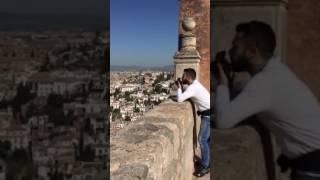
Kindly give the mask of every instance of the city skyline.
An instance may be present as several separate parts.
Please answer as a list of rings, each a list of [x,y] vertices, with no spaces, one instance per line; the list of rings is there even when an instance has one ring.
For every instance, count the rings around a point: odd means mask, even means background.
[[[178,47],[178,1],[167,0],[159,1],[155,1],[141,0],[134,3],[128,0],[111,0],[110,5],[110,47],[111,51],[110,58],[110,64],[114,66],[128,65],[145,66],[164,66],[173,64],[173,56]]]

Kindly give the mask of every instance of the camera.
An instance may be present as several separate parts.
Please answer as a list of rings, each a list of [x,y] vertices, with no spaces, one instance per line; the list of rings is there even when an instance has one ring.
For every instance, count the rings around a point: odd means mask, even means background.
[[[175,83],[179,88],[179,84],[182,88],[183,85],[183,83],[181,79],[182,78],[178,78],[175,82]]]
[[[218,64],[222,64],[221,65],[226,75],[230,82],[231,78],[232,80],[231,76],[232,72],[232,68],[231,64],[227,61],[226,57],[226,53],[225,51],[221,51],[216,54],[214,62],[212,63],[212,67],[211,67],[213,71],[215,76],[217,77],[219,76],[218,71]]]

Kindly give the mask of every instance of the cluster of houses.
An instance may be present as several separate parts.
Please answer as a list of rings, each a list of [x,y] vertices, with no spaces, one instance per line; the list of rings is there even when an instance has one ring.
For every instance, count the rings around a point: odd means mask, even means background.
[[[28,152],[31,156],[35,177],[32,179],[47,180],[51,180],[54,174],[58,174],[65,179],[76,180],[98,180],[107,178],[106,160],[108,152],[107,144],[108,134],[107,124],[108,122],[106,98],[106,74],[101,74],[101,72],[83,69],[71,70],[61,68],[57,68],[44,71],[40,71],[38,67],[31,70],[22,75],[18,72],[11,72],[12,76],[1,74],[6,77],[6,91],[0,91],[0,101],[6,100],[11,101],[17,94],[17,86],[22,85],[30,88],[29,93],[33,95],[31,99],[21,105],[17,116],[10,106],[4,108],[0,108],[0,142],[9,142],[11,152],[19,149],[23,149]],[[59,116],[53,116],[48,113],[50,106],[48,106],[48,100],[50,95],[55,95],[61,97],[63,101],[59,109],[51,112],[62,112]],[[0,160],[0,179],[5,176],[6,162]],[[62,122],[60,125],[55,123],[57,117],[64,117],[63,121],[68,121],[69,123]],[[100,52],[102,47],[98,48],[90,48]]]
[[[170,72],[118,72],[114,71],[112,77],[117,77],[111,80],[110,95],[110,105],[112,110],[110,114],[111,132],[114,133],[119,129],[123,128],[128,121],[134,121],[141,117],[144,113],[153,108],[153,106],[158,104],[163,101],[167,99],[169,96],[172,73]],[[155,86],[160,86],[161,92],[155,91]],[[157,82],[156,81],[159,76],[161,76],[165,79]]]

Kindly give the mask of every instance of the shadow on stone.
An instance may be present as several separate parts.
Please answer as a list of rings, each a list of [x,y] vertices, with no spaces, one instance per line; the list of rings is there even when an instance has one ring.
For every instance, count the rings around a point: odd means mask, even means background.
[[[275,155],[274,151],[273,150],[273,146],[270,132],[259,122],[256,116],[253,116],[242,122],[237,126],[239,126],[248,125],[252,127],[256,130],[259,135],[261,140],[264,158],[265,168],[266,166],[267,179],[270,180],[275,180],[276,178],[276,165],[273,160]]]

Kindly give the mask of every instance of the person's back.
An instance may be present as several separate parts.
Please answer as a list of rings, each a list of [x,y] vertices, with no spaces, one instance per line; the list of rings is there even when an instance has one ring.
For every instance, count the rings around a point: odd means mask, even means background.
[[[320,148],[320,107],[316,98],[305,84],[299,79],[296,76],[293,72],[288,69],[288,67],[277,60],[272,59],[264,70],[254,78],[259,79],[259,83],[261,86],[256,88],[263,89],[270,92],[266,92],[271,99],[270,100],[269,108],[259,114],[259,116],[264,124],[279,137],[278,140],[283,142],[281,144],[286,152],[285,152],[288,157],[294,157]]]
[[[194,89],[193,91],[195,92],[193,96],[192,95],[190,99],[197,105],[197,106],[200,111],[203,111],[209,108],[210,108],[210,102],[208,100],[210,99],[210,95],[208,91],[199,81],[195,80],[193,82],[187,89],[190,88]]]

